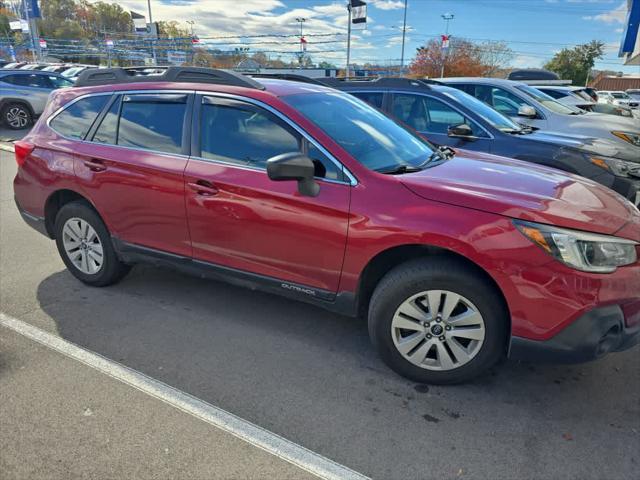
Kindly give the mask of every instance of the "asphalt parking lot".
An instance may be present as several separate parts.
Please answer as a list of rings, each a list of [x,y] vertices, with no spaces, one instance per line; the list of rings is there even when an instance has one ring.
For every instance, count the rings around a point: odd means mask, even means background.
[[[418,386],[395,375],[382,364],[369,344],[365,322],[335,315],[305,304],[147,266],[136,267],[122,283],[102,290],[85,287],[66,272],[53,244],[24,224],[14,206],[11,184],[16,168],[11,154],[0,151],[0,311],[201,399],[369,477],[382,479],[439,478],[634,479],[640,466],[640,350],[636,349],[589,364],[574,366],[546,366],[507,362],[471,384],[452,387]],[[133,388],[0,326],[0,470],[4,478],[246,478],[306,478],[310,474]]]

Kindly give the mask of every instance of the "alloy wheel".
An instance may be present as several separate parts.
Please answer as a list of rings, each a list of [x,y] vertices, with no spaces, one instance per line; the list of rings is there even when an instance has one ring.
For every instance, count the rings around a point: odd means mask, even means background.
[[[69,259],[78,270],[87,275],[94,275],[100,271],[104,262],[104,256],[103,247],[99,237],[94,229],[89,223],[82,219],[78,218],[70,218],[65,223],[62,232],[64,249]]]
[[[16,106],[9,109],[6,114],[6,120],[9,125],[14,128],[23,128],[27,126],[29,120],[29,116],[27,111],[20,107]]]
[[[396,310],[391,325],[391,331],[394,344],[399,353],[411,363],[424,369],[442,371],[453,370],[471,361],[479,353],[485,338],[485,325],[482,315],[472,302],[463,296],[450,291],[440,290],[429,290],[414,295],[404,301]]]

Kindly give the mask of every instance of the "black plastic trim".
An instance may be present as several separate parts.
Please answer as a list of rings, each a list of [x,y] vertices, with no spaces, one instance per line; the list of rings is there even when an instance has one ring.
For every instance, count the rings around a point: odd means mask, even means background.
[[[592,310],[583,315],[553,337],[545,341],[538,341],[521,337],[512,336],[509,350],[509,357],[518,360],[546,363],[581,363],[597,359],[611,352],[627,350],[640,342],[640,327],[630,329],[625,327],[624,314],[619,305],[611,305]]]
[[[23,209],[18,202],[14,197],[15,204],[21,216],[26,223],[31,227],[46,237],[51,238],[46,228],[45,218],[33,215]]]
[[[211,263],[122,241],[116,237],[111,237],[114,247],[119,257],[123,262],[131,264],[140,263],[147,263],[175,269],[183,272],[204,278],[219,280],[242,287],[273,293],[319,306],[330,311],[350,316],[355,316],[356,306],[355,297],[352,293],[344,292],[337,294],[333,292],[287,281]]]

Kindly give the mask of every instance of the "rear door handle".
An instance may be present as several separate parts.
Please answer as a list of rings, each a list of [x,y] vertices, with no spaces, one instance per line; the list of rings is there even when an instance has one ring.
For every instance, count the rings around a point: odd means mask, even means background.
[[[199,195],[204,196],[212,196],[217,194],[218,190],[211,182],[204,180],[198,180],[195,182],[191,182],[186,184]]]
[[[98,159],[92,158],[93,159],[84,160],[84,165],[88,167],[90,170],[94,172],[98,172],[105,171],[107,168],[103,161]]]

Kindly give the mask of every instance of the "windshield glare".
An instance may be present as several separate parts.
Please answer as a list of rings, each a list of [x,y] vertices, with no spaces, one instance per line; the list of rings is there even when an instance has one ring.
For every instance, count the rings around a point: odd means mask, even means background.
[[[563,114],[571,114],[576,111],[558,102],[553,98],[537,89],[534,88],[527,85],[517,85],[515,88],[526,94],[553,112]]]
[[[628,99],[629,97],[626,93],[620,92],[612,92],[611,94],[614,98],[623,99]]]
[[[402,166],[417,167],[431,156],[435,148],[425,140],[401,126],[364,102],[346,93],[334,92],[336,93],[313,93],[297,94],[283,97],[284,101],[296,109],[309,120],[321,129],[357,160],[369,169],[377,171],[388,171]]]
[[[443,93],[448,96],[461,103],[481,117],[495,128],[505,132],[518,131],[522,129],[519,126],[509,118],[489,106],[476,98],[460,90],[452,88]]]

